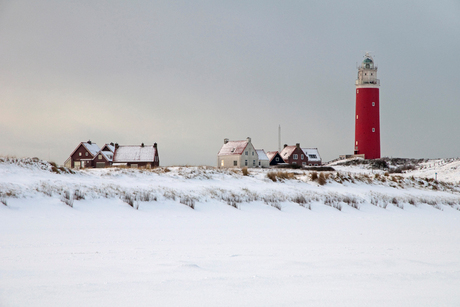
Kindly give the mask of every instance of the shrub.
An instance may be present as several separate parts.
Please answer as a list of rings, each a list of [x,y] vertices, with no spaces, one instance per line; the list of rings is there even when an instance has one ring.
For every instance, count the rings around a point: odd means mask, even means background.
[[[74,200],[80,200],[85,199],[85,195],[84,192],[83,192],[78,189],[77,188],[74,192],[73,196]]]
[[[316,181],[318,178],[318,174],[315,170],[315,172],[311,172],[311,179],[312,181]]]
[[[268,172],[267,175],[268,178],[274,182],[275,182],[277,181],[276,174],[275,172]]]
[[[242,170],[243,176],[248,176],[249,174],[248,168],[247,167],[243,167]]]
[[[138,210],[139,206],[139,204],[135,196],[136,195],[123,193],[121,200],[129,205],[135,209]]]
[[[63,195],[61,197],[61,201],[63,202],[70,207],[73,208],[73,199],[72,194],[68,191],[64,191]]]
[[[326,175],[325,177],[324,173],[320,173],[320,174],[318,178],[318,184],[323,185],[327,184],[326,183]]]
[[[191,208],[192,209],[196,208],[195,207],[195,201],[192,197],[188,196],[182,196],[180,199],[180,203],[181,203]]]

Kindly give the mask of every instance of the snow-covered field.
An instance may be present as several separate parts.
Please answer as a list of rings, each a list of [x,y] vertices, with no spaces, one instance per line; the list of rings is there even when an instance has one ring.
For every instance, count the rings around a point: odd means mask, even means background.
[[[124,169],[97,169],[68,174],[55,174],[47,163],[22,160],[0,163],[0,306],[320,306],[460,306],[460,216],[459,173],[452,170],[456,161],[423,166],[404,174],[388,174],[360,166],[334,166],[338,172],[329,173],[325,186],[311,179],[311,173],[299,170],[289,171],[292,179],[273,181],[267,178],[267,170],[250,170],[250,175],[201,167],[171,167],[148,171]],[[433,170],[444,183],[431,180]]]

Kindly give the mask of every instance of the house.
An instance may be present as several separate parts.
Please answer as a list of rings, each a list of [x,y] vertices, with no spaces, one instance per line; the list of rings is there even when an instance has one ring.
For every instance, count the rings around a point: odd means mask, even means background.
[[[93,167],[99,168],[103,168],[111,166],[113,162],[113,155],[115,148],[114,142],[109,144],[105,144],[102,148],[97,154],[93,160]]]
[[[93,160],[97,155],[100,151],[99,147],[96,143],[92,143],[90,140],[87,142],[81,142],[75,149],[71,154],[64,164],[67,168],[78,168],[76,169],[94,167]]]
[[[139,167],[143,167],[150,168],[159,166],[159,158],[157,146],[157,142],[152,145],[146,145],[145,146],[143,142],[141,145],[121,145],[115,144],[115,147],[113,155],[113,165],[125,165],[134,168]]]
[[[100,150],[102,151],[99,151],[93,160],[93,167],[99,168],[103,168],[111,166],[113,162],[113,152],[111,151],[106,151]]]
[[[258,155],[258,159],[259,161],[258,166],[263,168],[267,168],[270,166],[270,162],[268,157],[263,149],[256,149],[257,155]]]
[[[280,164],[285,163],[280,154],[278,151],[269,151],[271,152],[267,152],[267,156],[269,159],[269,165],[271,166]]]
[[[259,160],[258,155],[252,143],[250,136],[246,140],[236,141],[230,141],[226,138],[223,145],[218,153],[218,159],[217,166],[220,168],[233,168],[248,167],[250,168],[259,166]]]
[[[299,143],[298,143],[294,146],[289,146],[285,144],[283,149],[280,154],[285,163],[293,165],[306,166],[308,162],[308,159],[304,152],[301,148]]]
[[[317,148],[302,148],[302,149],[307,157],[308,159],[307,165],[310,166],[320,166],[322,165],[322,161]]]

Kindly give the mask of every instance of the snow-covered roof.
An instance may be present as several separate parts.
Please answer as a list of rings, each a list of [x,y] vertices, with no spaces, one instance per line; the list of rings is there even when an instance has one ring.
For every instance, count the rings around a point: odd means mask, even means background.
[[[90,152],[92,156],[95,156],[100,150],[99,146],[95,143],[82,142],[82,145]]]
[[[103,154],[105,158],[109,161],[112,161],[113,159],[113,152],[109,151],[101,151],[101,154]]]
[[[297,147],[294,145],[292,146],[288,146],[284,147],[280,154],[283,159],[287,159],[293,152]]]
[[[110,144],[105,144],[103,148],[106,147],[108,148],[106,149],[108,149],[113,153],[115,150],[115,146]]]
[[[113,158],[113,162],[117,163],[132,162],[154,162],[155,157],[156,149],[153,145],[146,145],[142,147],[141,145],[128,145],[124,146],[119,146],[116,150]]]
[[[265,160],[269,161],[269,159],[264,150],[262,149],[256,149],[256,151],[258,155],[258,159],[261,160]]]
[[[243,140],[245,141],[229,141],[223,145],[218,154],[219,156],[226,155],[242,155],[244,151],[248,144],[248,140]]]
[[[319,152],[317,148],[302,148],[303,151],[308,158],[308,161],[315,162],[320,162],[321,160],[321,156],[320,158]]]

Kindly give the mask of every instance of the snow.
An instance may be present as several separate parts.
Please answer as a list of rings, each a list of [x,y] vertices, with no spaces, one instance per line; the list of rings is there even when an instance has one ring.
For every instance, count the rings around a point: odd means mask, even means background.
[[[311,162],[321,162],[321,160],[318,149],[316,148],[302,148],[302,150],[308,158],[308,161]]]
[[[100,150],[99,146],[95,143],[90,143],[84,142],[82,143],[93,156],[95,156]]]
[[[115,163],[135,162],[153,162],[155,158],[156,147],[146,145],[144,146],[120,146],[116,149],[113,160]]]
[[[247,146],[249,141],[245,140],[243,141],[229,141],[222,146],[218,154],[218,156],[229,155],[242,155],[242,154]]]
[[[269,159],[264,150],[262,149],[256,149],[256,151],[258,155],[259,160],[264,160],[269,161]]]
[[[101,151],[101,152],[105,157],[108,161],[112,161],[113,157],[113,152],[111,151]]]
[[[354,179],[355,183],[346,180],[341,184],[331,180],[323,187],[308,179],[310,174],[295,170],[297,179],[273,182],[266,177],[268,170],[250,170],[250,177],[231,171],[205,167],[172,167],[153,170],[119,169],[95,169],[78,171],[74,174],[57,174],[45,163],[0,163],[0,306],[323,306],[458,306],[460,302],[460,226],[459,195],[458,186],[439,185],[438,190],[416,184],[409,180],[410,172],[397,185],[391,180],[358,181],[359,176],[373,172],[360,167],[336,167],[343,176]],[[157,200],[137,201],[138,211],[121,200],[121,193],[149,192]],[[359,210],[341,201],[342,211],[326,205],[326,199],[352,197],[359,200]],[[61,201],[62,191],[73,191],[77,189],[84,193],[86,199],[74,200],[72,208]],[[371,204],[372,196],[398,198],[402,209],[391,202],[384,208]],[[306,195],[312,199],[305,207],[292,201],[294,195]],[[186,196],[195,199],[194,210],[180,202]],[[228,205],[225,197],[242,198],[235,208]],[[411,197],[419,200],[415,206],[403,201]],[[270,203],[270,199],[277,199],[280,210]],[[438,176],[444,173],[441,165],[437,165]],[[436,206],[427,203],[436,199]]]

